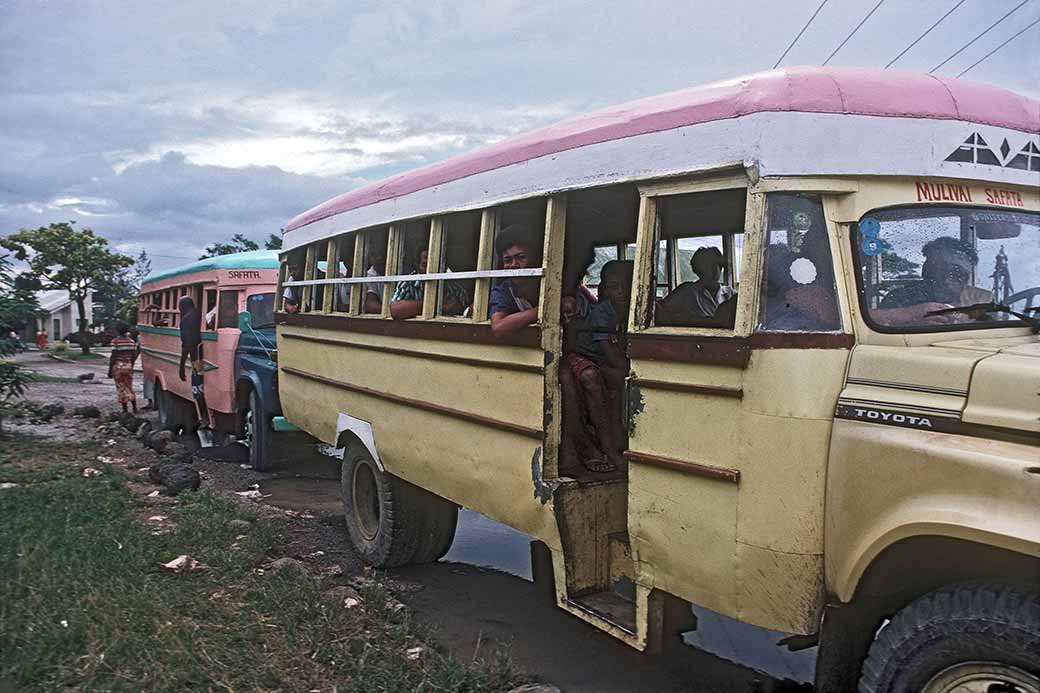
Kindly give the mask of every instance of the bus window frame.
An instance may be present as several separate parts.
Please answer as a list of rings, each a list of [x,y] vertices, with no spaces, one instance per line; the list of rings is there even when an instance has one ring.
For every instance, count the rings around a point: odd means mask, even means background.
[[[761,259],[757,254],[761,249],[765,209],[765,193],[755,190],[744,170],[737,174],[717,171],[713,174],[700,175],[695,179],[639,184],[640,202],[637,228],[635,266],[632,291],[632,307],[629,317],[629,330],[631,334],[698,337],[750,337],[757,314]],[[660,219],[656,201],[667,196],[723,191],[737,189],[745,190],[745,211],[740,266],[741,285],[746,289],[738,292],[735,321],[732,328],[656,326],[652,324],[652,300],[656,300],[656,266]],[[669,286],[674,289],[671,268],[669,266]],[[727,270],[732,278],[733,268],[728,266]],[[734,262],[737,258],[727,258],[727,262]]]

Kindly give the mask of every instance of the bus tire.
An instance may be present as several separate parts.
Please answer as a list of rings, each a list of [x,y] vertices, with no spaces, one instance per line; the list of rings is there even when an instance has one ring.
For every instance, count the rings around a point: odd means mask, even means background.
[[[257,471],[269,471],[272,466],[272,456],[271,452],[272,434],[270,418],[265,415],[259,395],[256,390],[252,388],[249,395],[249,408],[251,432],[249,439],[249,456],[251,466]]]
[[[424,517],[423,534],[413,559],[413,563],[425,563],[437,561],[449,551],[454,539],[457,525],[459,506],[437,495],[412,485],[415,502],[422,510]]]
[[[415,495],[410,484],[390,474],[380,471],[364,445],[353,443],[346,446],[341,471],[341,487],[346,525],[352,543],[359,555],[366,563],[379,568],[389,568],[403,565],[412,561],[423,537],[423,514],[413,501]]]
[[[980,686],[977,690],[1035,691],[1040,689],[1040,594],[1013,587],[982,584],[972,584],[944,588],[922,596],[897,613],[872,643],[859,682],[859,693],[948,693],[970,683]]]

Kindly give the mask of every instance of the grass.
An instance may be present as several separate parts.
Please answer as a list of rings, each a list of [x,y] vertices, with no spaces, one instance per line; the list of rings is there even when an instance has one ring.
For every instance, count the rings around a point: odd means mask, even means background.
[[[79,382],[77,378],[59,376],[55,376],[33,371],[26,374],[30,382],[37,383],[74,383]]]
[[[218,494],[204,491],[182,497],[176,505],[143,509],[118,470],[109,467],[101,477],[83,478],[78,469],[93,462],[96,447],[29,443],[16,440],[0,453],[0,481],[18,481],[19,487],[0,490],[0,640],[0,679],[22,687],[127,691],[241,690],[282,691],[506,691],[520,680],[503,657],[461,663],[430,645],[416,661],[405,652],[430,636],[408,618],[388,610],[381,586],[374,582],[362,592],[362,604],[350,610],[324,596],[317,578],[260,574],[274,533],[269,525]],[[158,565],[184,553],[207,565],[207,569],[174,574]],[[176,528],[157,536],[137,518],[142,514],[166,514]],[[237,518],[253,522],[245,531],[228,525]]]

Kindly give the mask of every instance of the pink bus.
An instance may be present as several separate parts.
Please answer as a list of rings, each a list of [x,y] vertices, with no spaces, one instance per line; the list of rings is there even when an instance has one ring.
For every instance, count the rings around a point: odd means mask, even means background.
[[[177,303],[184,297],[190,297],[201,314],[201,372],[207,412],[201,425],[210,427],[223,439],[236,434],[241,427],[236,398],[235,356],[239,341],[239,313],[250,312],[254,326],[272,322],[278,271],[277,252],[255,251],[209,258],[152,275],[143,283],[139,300],[138,329],[140,333],[145,396],[153,401],[164,428],[194,430],[200,426],[200,409],[193,394],[191,362],[185,364],[183,381],[179,373],[181,354],[181,318]]]

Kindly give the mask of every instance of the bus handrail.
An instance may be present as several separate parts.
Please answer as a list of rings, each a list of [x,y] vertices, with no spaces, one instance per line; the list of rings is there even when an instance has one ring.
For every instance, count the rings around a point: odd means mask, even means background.
[[[509,270],[486,270],[397,275],[353,277],[343,278],[304,280],[283,281],[283,286],[313,286],[331,284],[351,284],[383,282],[450,280],[531,276],[539,277],[544,276],[544,269],[539,267]]]

